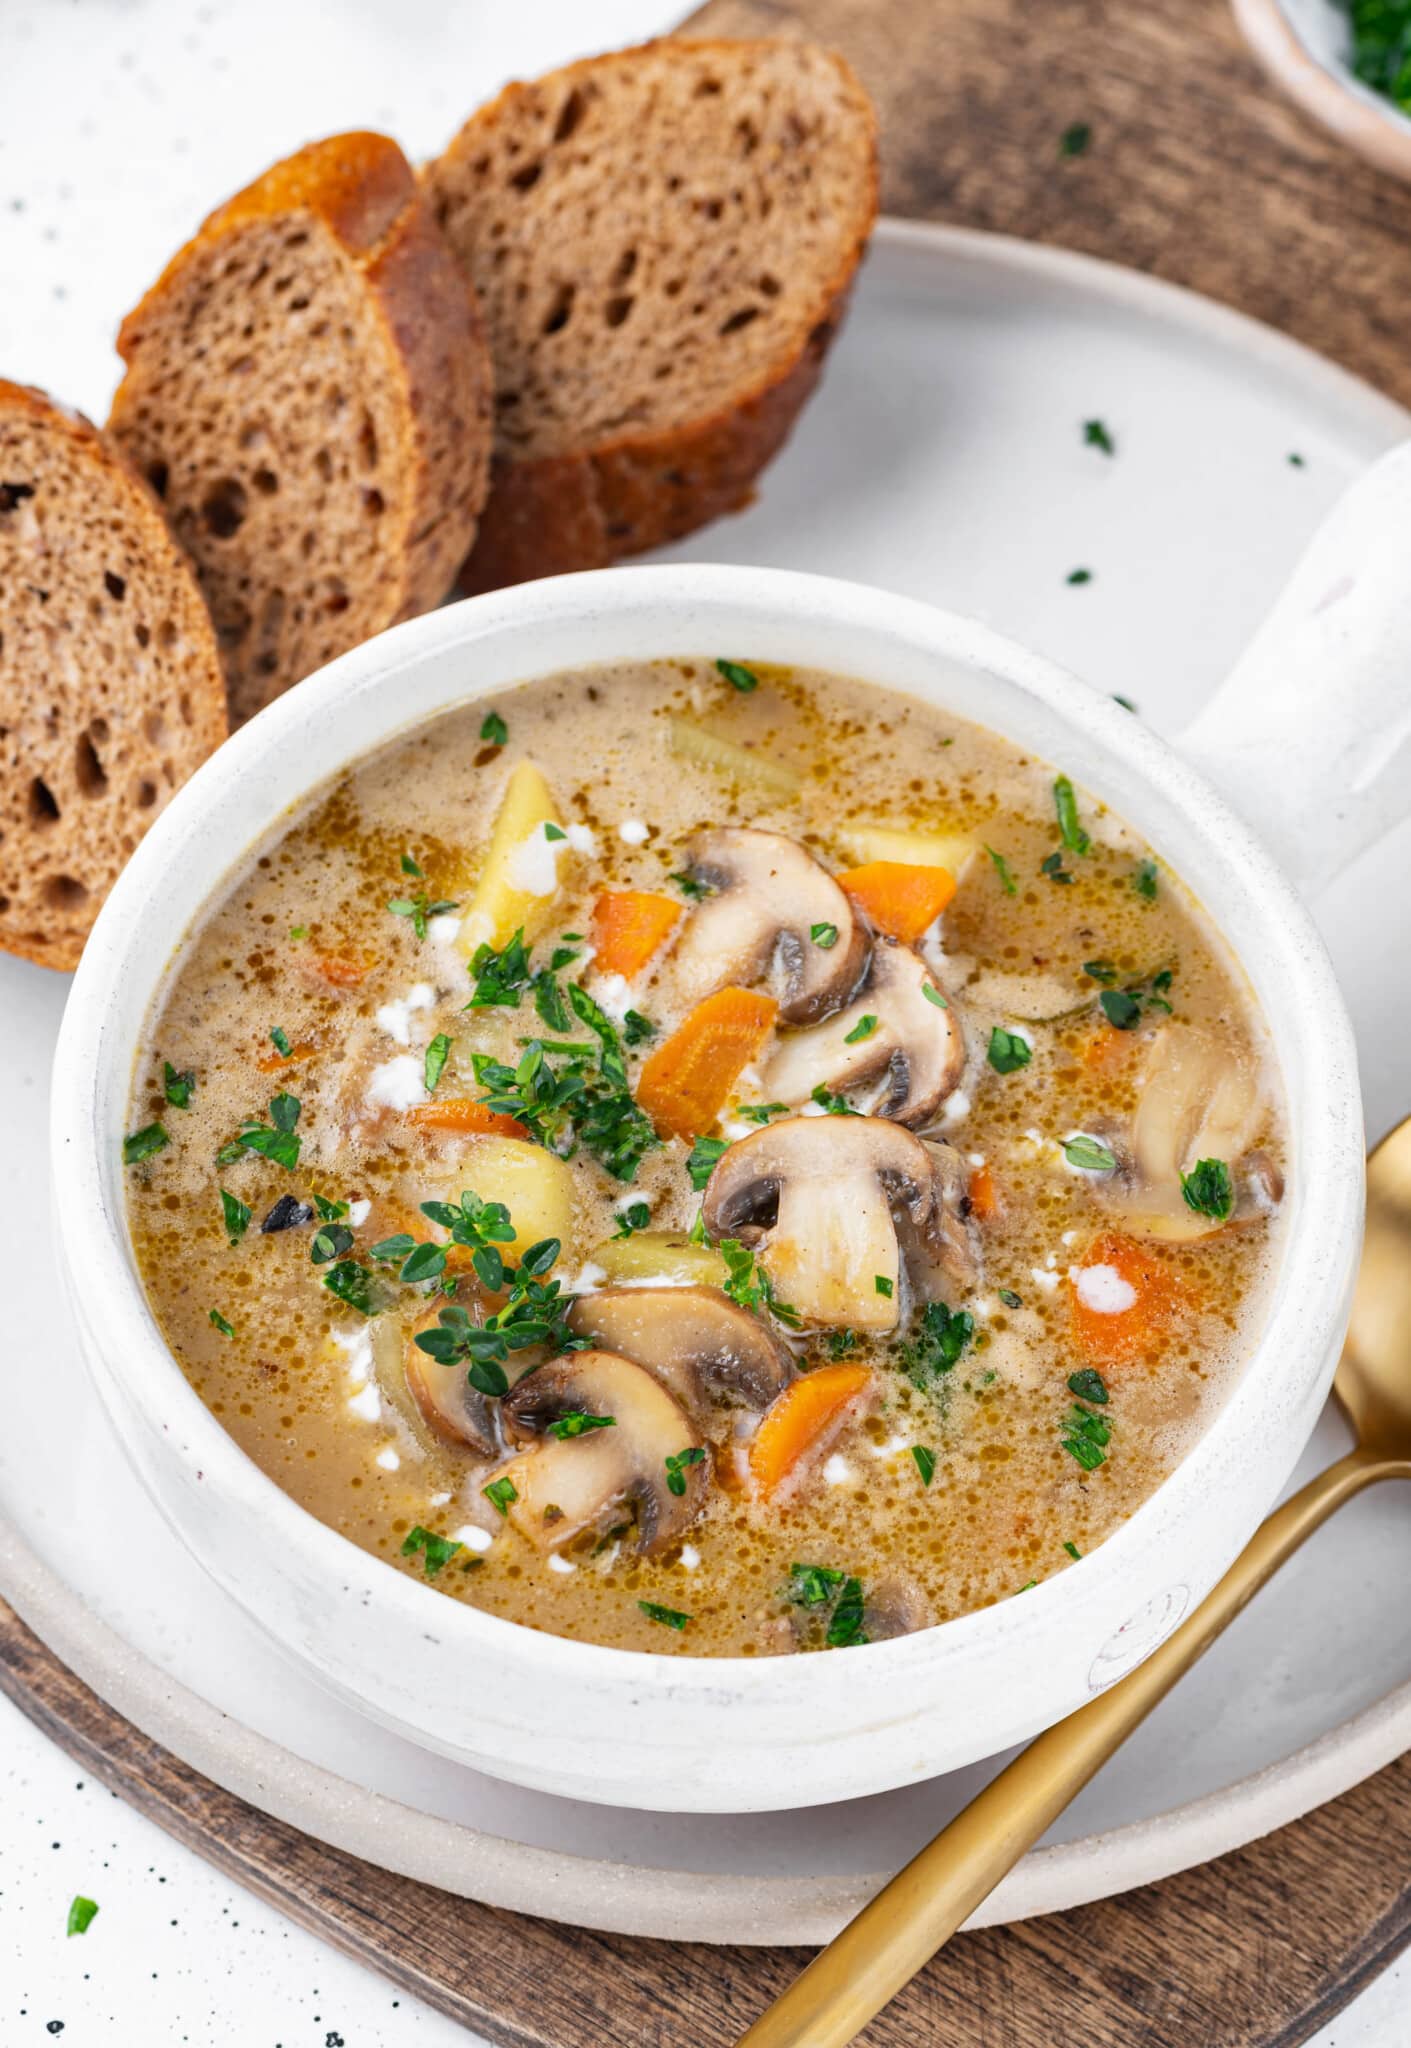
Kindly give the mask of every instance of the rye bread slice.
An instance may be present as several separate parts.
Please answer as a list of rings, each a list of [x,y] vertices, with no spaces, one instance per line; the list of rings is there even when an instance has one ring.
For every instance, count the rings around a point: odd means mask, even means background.
[[[89,929],[115,877],[168,798],[226,735],[224,684],[214,634],[192,570],[169,534],[152,494],[107,447],[95,427],[35,390],[0,380],[0,947],[56,969],[75,966]]]
[[[756,475],[780,447],[816,381],[876,213],[875,117],[864,91],[841,57],[806,42],[662,40],[512,85],[472,117],[422,176],[429,200],[482,304],[496,376],[493,486],[461,587],[480,590],[542,574],[595,566],[680,536],[751,499]]]
[[[431,608],[445,596],[472,539],[487,485],[491,432],[489,359],[474,298],[421,197],[414,174],[395,142],[360,132],[315,143],[275,166],[211,216],[122,325],[118,345],[128,367],[108,420],[109,433],[158,493],[173,531],[196,565],[226,664],[232,723],[240,723],[310,671],[386,627]]]

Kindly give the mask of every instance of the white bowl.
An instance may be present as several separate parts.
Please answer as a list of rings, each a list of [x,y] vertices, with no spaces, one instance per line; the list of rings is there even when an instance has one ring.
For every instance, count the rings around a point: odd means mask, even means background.
[[[1125,711],[1041,659],[972,622],[864,587],[788,573],[724,567],[644,567],[573,576],[481,597],[402,626],[350,653],[275,703],[221,749],[172,803],[139,848],[100,917],[75,980],[56,1056],[53,1138],[59,1240],[87,1363],[134,1466],[184,1543],[284,1648],[337,1692],[416,1741],[492,1773],[553,1792],[641,1808],[739,1810],[826,1803],[947,1772],[1037,1732],[1140,1661],[1220,1575],[1274,1500],[1323,1404],[1345,1322],[1360,1240],[1364,1150],[1352,1033],[1322,946],[1293,886],[1202,776]],[[1292,1135],[1285,1257],[1264,1331],[1229,1399],[1196,1449],[1126,1525],[1085,1560],[1023,1596],[921,1633],[837,1655],[715,1660],[617,1651],[537,1633],[445,1598],[326,1529],[258,1470],[201,1404],[167,1350],[145,1300],[127,1239],[120,1153],[136,1046],[184,936],[253,845],[280,833],[294,805],[357,757],[431,716],[537,675],[599,661],[713,654],[722,649],[869,678],[989,725],[1062,768],[1129,820],[1194,888],[1240,958],[1276,1034]],[[1315,698],[1333,636],[1360,616],[1356,595],[1316,608],[1344,555],[1365,561],[1366,532],[1395,534],[1411,478],[1401,450],[1352,491],[1351,522],[1335,513],[1274,621],[1193,737],[1197,750],[1218,763],[1212,732],[1246,762],[1290,689]],[[1404,762],[1389,755],[1354,805],[1328,806],[1322,782],[1330,754],[1311,740],[1283,748],[1271,821],[1310,820],[1294,846],[1324,871],[1352,853],[1404,799]],[[1367,681],[1345,687],[1340,718],[1346,743],[1371,746],[1379,693],[1375,630],[1352,633]],[[1365,610],[1406,606],[1396,562]]]
[[[1248,43],[1271,77],[1304,112],[1366,160],[1402,179],[1411,179],[1411,119],[1394,103],[1361,80],[1352,69],[1352,29],[1346,7],[1337,0],[1232,0],[1234,15]]]

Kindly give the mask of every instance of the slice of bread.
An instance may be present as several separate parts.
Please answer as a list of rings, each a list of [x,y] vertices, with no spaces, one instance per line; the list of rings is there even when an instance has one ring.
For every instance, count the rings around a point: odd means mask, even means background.
[[[112,453],[92,424],[32,389],[0,380],[0,947],[57,969],[75,966],[88,931],[116,875],[170,795],[226,736],[225,691],[214,633],[192,570],[168,533],[153,495]]]
[[[195,562],[223,651],[233,723],[245,720],[302,676],[384,628],[433,607],[444,597],[471,542],[487,484],[491,434],[490,366],[477,307],[395,142],[358,132],[313,144],[274,167],[211,216],[122,326],[118,346],[128,366],[108,423],[110,435],[161,496],[171,529]]]
[[[842,58],[806,42],[665,40],[514,84],[472,117],[422,177],[433,208],[482,303],[496,375],[496,440],[492,491],[461,586],[473,590],[606,562],[680,536],[749,501],[758,472],[780,447],[816,381],[876,213],[875,117],[864,91]]]

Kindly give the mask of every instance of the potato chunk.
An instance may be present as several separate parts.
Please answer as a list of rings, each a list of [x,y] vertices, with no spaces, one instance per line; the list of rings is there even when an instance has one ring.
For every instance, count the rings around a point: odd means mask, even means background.
[[[527,942],[539,936],[551,921],[557,896],[560,864],[570,851],[563,829],[563,821],[548,782],[536,764],[526,758],[514,766],[499,807],[485,861],[459,935],[459,944],[468,959],[486,942],[498,951],[522,928]]]

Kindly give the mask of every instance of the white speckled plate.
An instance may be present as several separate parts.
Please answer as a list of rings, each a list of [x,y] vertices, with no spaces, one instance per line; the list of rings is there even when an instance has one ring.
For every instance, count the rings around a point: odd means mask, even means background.
[[[880,232],[823,390],[751,512],[690,542],[679,554],[834,570],[980,614],[1138,704],[1165,731],[1183,726],[1251,632],[1311,530],[1347,480],[1411,427],[1403,411],[1290,342],[1191,296],[1089,260],[967,233],[887,223]],[[44,1127],[49,1059],[66,984],[19,962],[0,959],[0,1232],[8,1262],[0,1496],[0,1590],[103,1695],[211,1777],[312,1833],[377,1862],[495,1904],[621,1931],[739,1942],[821,1941],[969,1795],[992,1766],[866,1801],[771,1815],[674,1817],[571,1804],[495,1782],[421,1752],[325,1697],[207,1583],[136,1487],[84,1382],[57,1295],[46,1209]],[[1358,1501],[1295,1562],[988,1902],[983,1919],[1017,1918],[1142,1884],[1255,1837],[1342,1790],[1411,1744],[1411,1605],[1384,1597],[1404,1576],[1411,1498],[1403,1488]],[[1320,906],[1361,1036],[1372,1132],[1411,1105],[1411,958],[1387,944],[1383,908],[1411,881],[1411,822]],[[1303,1469],[1334,1454],[1341,1430],[1330,1415]],[[1105,420],[1116,456],[1083,444],[1082,421]]]

